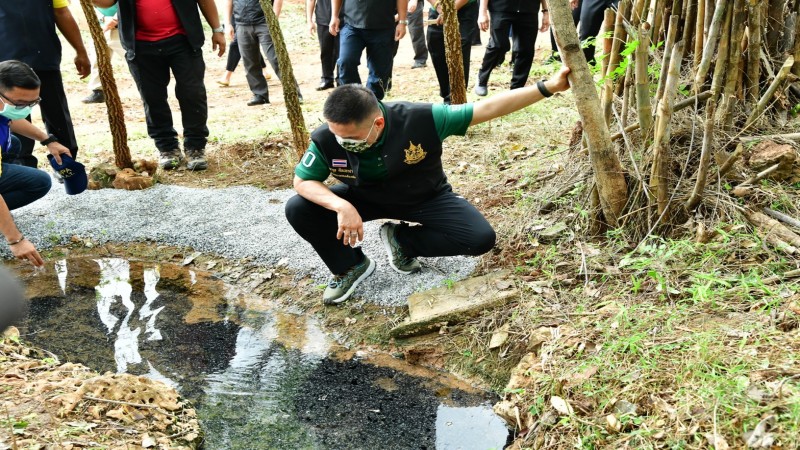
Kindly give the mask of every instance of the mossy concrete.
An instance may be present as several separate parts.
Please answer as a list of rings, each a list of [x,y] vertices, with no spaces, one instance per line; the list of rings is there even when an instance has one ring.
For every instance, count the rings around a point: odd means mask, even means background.
[[[436,288],[426,291],[413,294],[408,298],[409,317],[402,323],[389,332],[394,337],[407,337],[423,334],[437,330],[444,326],[463,322],[476,316],[485,310],[497,307],[505,304],[519,297],[519,292],[515,287],[508,271],[499,271],[482,276],[456,282],[451,286]]]

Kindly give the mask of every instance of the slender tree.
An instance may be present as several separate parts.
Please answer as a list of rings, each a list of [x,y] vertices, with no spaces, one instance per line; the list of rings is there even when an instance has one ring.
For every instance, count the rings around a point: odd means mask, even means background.
[[[271,2],[267,0],[260,0],[274,45],[279,64],[280,76],[284,97],[293,137],[293,143],[299,159],[302,156],[309,144],[309,136],[302,113],[296,81],[289,55],[282,32],[277,15],[273,11]]]
[[[103,89],[106,104],[110,130],[112,135],[112,143],[115,156],[115,165],[121,169],[133,167],[130,151],[127,140],[127,130],[124,120],[124,112],[112,68],[109,49],[107,45],[93,5],[90,0],[80,0],[81,5],[89,27],[97,57],[96,60],[97,68]]]

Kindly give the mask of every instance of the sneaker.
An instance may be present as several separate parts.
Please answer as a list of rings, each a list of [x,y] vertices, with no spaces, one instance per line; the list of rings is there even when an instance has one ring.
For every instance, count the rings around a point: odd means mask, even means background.
[[[342,303],[350,297],[357,286],[374,272],[376,264],[365,255],[363,261],[349,269],[347,272],[341,275],[335,275],[326,288],[323,295],[323,303],[327,305]]]
[[[422,61],[415,61],[411,67],[411,69],[423,68],[427,67],[426,62]]]
[[[164,170],[172,170],[176,169],[180,166],[181,160],[181,155],[179,149],[175,149],[168,151],[161,151],[159,159],[159,166]]]
[[[395,223],[387,222],[380,227],[380,236],[386,250],[391,267],[396,271],[402,274],[409,274],[417,272],[421,270],[421,266],[418,259],[406,256],[396,238],[396,229],[401,226]]]
[[[476,85],[474,89],[475,94],[479,96],[485,96],[488,94],[488,90],[486,86]]]
[[[195,171],[206,170],[208,166],[207,162],[205,158],[203,149],[186,149],[185,154],[186,152],[187,168],[188,170]]]
[[[101,103],[105,103],[105,98],[104,94],[102,90],[93,90],[91,94],[83,99],[82,98],[82,102],[86,104]]]

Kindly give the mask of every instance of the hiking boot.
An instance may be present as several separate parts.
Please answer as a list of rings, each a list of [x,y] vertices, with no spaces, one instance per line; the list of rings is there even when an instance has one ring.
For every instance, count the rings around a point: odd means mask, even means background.
[[[417,272],[421,270],[421,265],[416,258],[406,256],[396,238],[396,229],[401,226],[395,223],[387,222],[380,227],[380,236],[388,255],[388,259],[391,266],[394,270],[402,274],[409,274]]]
[[[91,94],[83,99],[82,98],[82,102],[86,104],[101,103],[105,103],[105,98],[104,94],[102,90],[96,89],[98,90],[93,90]]]
[[[204,149],[187,149],[185,150],[187,165],[187,169],[193,171],[207,170],[208,165],[204,153]]]
[[[365,255],[363,261],[349,269],[347,272],[341,275],[335,275],[326,288],[323,295],[323,303],[327,305],[338,304],[344,302],[350,297],[357,286],[374,272],[376,264]]]
[[[180,166],[181,160],[181,154],[179,149],[176,149],[168,151],[160,151],[159,166],[164,170],[172,170],[176,169]]]

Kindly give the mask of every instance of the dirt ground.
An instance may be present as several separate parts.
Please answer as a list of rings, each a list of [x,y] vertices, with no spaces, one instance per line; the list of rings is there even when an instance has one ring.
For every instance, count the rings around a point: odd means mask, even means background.
[[[168,183],[205,187],[216,187],[239,184],[252,184],[267,188],[289,187],[296,156],[289,147],[291,139],[281,85],[270,66],[267,71],[274,76],[268,81],[271,105],[248,107],[245,103],[252,97],[240,63],[228,88],[215,83],[225,72],[226,56],[218,57],[207,42],[204,51],[206,67],[206,86],[209,108],[209,170],[204,173],[194,174],[181,171],[165,174],[161,180]],[[305,23],[305,2],[301,0],[286,0],[280,18],[296,78],[304,98],[303,111],[307,129],[312,130],[322,123],[322,104],[330,91],[315,91],[321,75],[317,37],[309,33]],[[89,94],[86,81],[78,78],[71,63],[74,53],[65,43],[62,66],[65,84],[82,159],[92,161],[112,161],[113,153],[104,104],[83,104],[80,100]],[[412,70],[413,54],[410,37],[406,35],[400,43],[393,70],[393,90],[385,100],[440,102],[435,72],[430,60],[425,68]],[[114,56],[112,63],[125,113],[132,158],[156,158],[156,151],[151,139],[147,136],[144,113],[138,92],[122,56]],[[473,46],[471,57],[471,84],[468,88],[468,100],[478,99],[471,91],[484,51],[484,46]],[[506,66],[496,69],[490,81],[490,91],[507,88],[510,77]],[[536,57],[540,61],[550,55],[549,33],[539,33]],[[181,133],[179,108],[170,85],[170,100],[176,129]],[[77,4],[73,6],[73,14],[83,22],[81,8]],[[364,59],[360,68],[362,80],[366,80],[366,63]],[[489,39],[488,33],[481,33],[481,42],[485,45]],[[83,40],[88,44],[91,40],[86,29]],[[220,13],[224,10],[223,1],[217,0]]]

